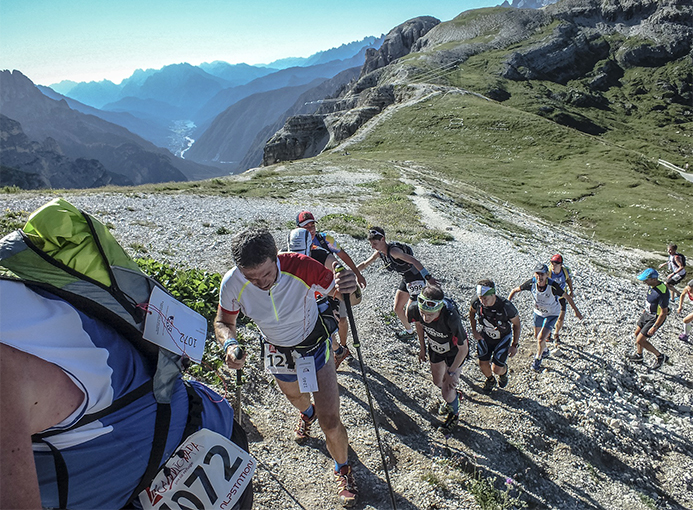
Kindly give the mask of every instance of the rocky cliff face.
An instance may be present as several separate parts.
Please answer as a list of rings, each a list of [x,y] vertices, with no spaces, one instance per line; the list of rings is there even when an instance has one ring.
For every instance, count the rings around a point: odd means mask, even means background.
[[[366,60],[361,69],[359,79],[339,92],[335,101],[329,101],[314,114],[313,118],[303,115],[298,118],[289,118],[283,127],[272,136],[265,146],[262,164],[267,165],[289,160],[299,159],[316,155],[326,148],[333,147],[343,140],[354,134],[359,127],[378,114],[386,107],[394,102],[393,86],[389,84],[378,86],[381,70],[395,60],[409,53],[417,40],[441,22],[435,18],[424,16],[407,21],[389,32],[379,50],[367,49]]]
[[[364,124],[398,100],[393,87],[410,83],[435,83],[445,71],[458,68],[472,56],[488,51],[508,50],[494,80],[543,80],[563,84],[576,79],[586,79],[589,91],[572,91],[559,99],[572,106],[605,108],[609,106],[601,92],[618,85],[626,70],[635,67],[653,68],[691,55],[693,40],[693,7],[688,0],[621,0],[617,1],[581,0],[564,0],[558,3],[540,2],[542,9],[489,8],[463,13],[452,21],[444,23],[429,17],[415,18],[391,30],[379,51],[369,50],[358,80],[316,113],[322,117],[313,121],[288,122],[268,143],[271,153],[262,164],[300,157],[300,146],[311,147],[311,156],[317,146],[316,140],[324,140],[326,130],[329,136],[324,148],[329,149],[352,135]],[[691,102],[691,87],[684,78],[681,83],[668,85],[665,92],[678,102]],[[587,121],[579,122],[562,117],[551,119],[592,134],[599,134],[603,129]],[[491,99],[504,102],[511,96],[503,87],[492,85],[482,92]],[[419,66],[396,60],[410,53],[416,53]]]
[[[408,54],[411,50],[416,41],[441,22],[439,20],[429,16],[425,16],[412,19],[398,26],[389,32],[379,50],[372,49],[368,49],[366,53],[366,60],[362,68],[361,77],[375,70],[385,66],[397,59]]]
[[[563,83],[587,74],[601,59],[612,58],[623,68],[638,67],[655,67],[682,57],[690,53],[693,39],[693,6],[686,0],[672,0],[665,2],[646,0],[602,3],[591,0],[566,0],[558,4],[549,6],[544,11],[559,23],[550,36],[526,49],[510,53],[506,59],[501,76],[513,80],[540,79]],[[608,42],[604,37],[617,35],[624,37],[621,45]]]
[[[124,177],[111,175],[98,160],[80,158],[74,159],[65,156],[57,142],[49,137],[42,143],[29,140],[18,122],[0,114],[0,160],[2,164],[0,171],[0,186],[17,186],[23,189],[60,188],[80,188],[101,186],[113,183],[118,184],[129,184]]]

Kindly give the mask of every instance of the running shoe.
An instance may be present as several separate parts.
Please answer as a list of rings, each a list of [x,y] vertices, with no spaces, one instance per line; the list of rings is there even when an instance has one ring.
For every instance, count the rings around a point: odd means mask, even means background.
[[[643,355],[644,354],[635,352],[635,353],[628,354],[627,353],[626,358],[632,362],[637,363],[642,363],[643,361]]]
[[[406,340],[413,339],[417,337],[416,331],[408,332],[406,330],[402,330],[402,331],[397,332],[395,336],[399,339],[402,340]]]
[[[500,388],[504,388],[507,386],[508,382],[508,373],[506,368],[506,372],[500,376],[499,376],[498,380],[498,384]]]
[[[459,418],[458,414],[454,414],[453,412],[449,412],[443,424],[439,427],[439,431],[446,435],[451,434],[455,427],[458,422]]]
[[[684,333],[680,334],[678,338],[682,341],[684,342],[688,342],[689,338],[689,335],[688,335]]]
[[[346,465],[341,467],[339,471],[334,472],[337,485],[337,490],[339,501],[343,507],[351,507],[356,504],[358,497],[358,490],[353,476],[351,467]]]
[[[667,362],[669,358],[668,356],[662,353],[658,356],[656,361],[655,363],[652,367],[652,369],[657,369],[661,368],[663,364]]]
[[[549,355],[551,354],[549,348],[547,347],[542,353],[541,358],[542,360],[551,356]]]
[[[441,415],[447,415],[450,411],[451,413],[451,408],[449,404],[444,401],[439,405],[438,410],[438,414]]]
[[[295,433],[294,438],[295,442],[301,443],[310,438],[310,430],[312,423],[316,420],[317,416],[314,405],[311,406],[313,410],[313,414],[311,418],[308,418],[304,413],[300,413],[299,420],[294,430]]]
[[[488,377],[487,377],[483,387],[483,391],[490,392],[496,384],[496,380],[494,376],[493,375]]]
[[[534,360],[531,366],[532,369],[536,371],[541,371],[541,359],[537,358],[534,358]]]
[[[347,346],[342,346],[334,352],[335,365],[335,369],[338,369],[341,363],[347,358],[351,356],[350,351]]]

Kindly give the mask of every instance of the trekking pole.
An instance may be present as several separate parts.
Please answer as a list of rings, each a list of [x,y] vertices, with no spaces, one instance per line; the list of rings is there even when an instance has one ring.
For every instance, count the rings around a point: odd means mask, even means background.
[[[237,421],[242,427],[242,420],[241,397],[241,388],[242,378],[243,372],[241,368],[236,371],[236,397],[235,401],[236,407],[235,412],[237,417]],[[237,360],[242,359],[245,353],[243,348],[238,344],[234,349],[233,354]]]
[[[352,334],[353,344],[356,349],[370,410],[370,413],[374,424],[375,432],[380,452],[386,479],[392,504],[393,510],[397,510],[396,501],[389,475],[386,458],[384,452],[375,415],[372,399],[367,380],[365,368],[360,348],[360,343],[357,332],[350,300],[350,294],[341,294],[344,301]]]

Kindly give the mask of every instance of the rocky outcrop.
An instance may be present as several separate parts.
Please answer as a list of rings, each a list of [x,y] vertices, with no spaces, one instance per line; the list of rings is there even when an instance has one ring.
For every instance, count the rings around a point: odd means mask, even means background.
[[[599,61],[611,56],[622,68],[658,66],[690,54],[693,43],[693,6],[686,0],[672,0],[665,2],[650,0],[626,0],[618,2],[598,2],[591,0],[565,0],[545,8],[546,14],[562,22],[549,36],[528,48],[511,53],[505,60],[500,76],[514,80],[539,79],[563,83],[587,74]],[[596,89],[602,88],[608,84],[607,76],[600,76],[594,83]]]
[[[306,158],[319,154],[326,145],[329,138],[328,132],[322,116],[316,115],[299,115],[288,118],[282,129],[269,140],[265,146],[262,164],[264,166],[280,162]]]
[[[609,53],[609,45],[597,33],[585,34],[576,25],[564,23],[555,28],[551,36],[546,40],[526,50],[511,53],[505,60],[503,69],[500,74],[504,78],[515,80],[548,80],[564,84],[570,80],[589,72],[597,62],[606,58]]]
[[[382,69],[395,60],[409,53],[418,39],[440,23],[435,17],[425,16],[407,21],[389,32],[379,50],[369,49],[366,53],[366,61],[362,67],[358,80],[337,94],[336,100],[329,100],[312,115],[299,115],[288,119],[282,129],[276,132],[266,144],[263,153],[262,165],[315,156],[326,148],[330,148],[352,135],[365,123],[395,101],[393,85],[378,86]]]
[[[388,33],[379,50],[368,49],[366,53],[366,59],[361,72],[362,77],[373,71],[389,64],[395,60],[408,54],[417,40],[428,32],[434,27],[440,23],[440,20],[429,16],[422,16],[410,20],[394,28]]]

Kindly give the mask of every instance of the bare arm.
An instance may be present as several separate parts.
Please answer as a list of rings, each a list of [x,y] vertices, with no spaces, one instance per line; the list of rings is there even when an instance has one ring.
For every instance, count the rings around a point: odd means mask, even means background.
[[[668,314],[668,308],[662,308],[662,312],[658,315],[656,320],[654,324],[648,333],[651,337],[658,330],[665,321],[666,318]]]
[[[508,300],[511,301],[515,295],[521,291],[520,287],[515,287],[517,288],[512,289],[508,297]]]
[[[561,297],[566,299],[569,304],[574,311],[576,317],[581,320],[583,317],[582,315],[576,306],[572,297],[567,293],[565,291]]]
[[[413,256],[405,253],[405,252],[393,245],[389,253],[391,257],[413,265],[417,270],[421,271],[424,267],[420,261]]]
[[[219,306],[214,326],[215,328],[215,334],[218,342],[222,348],[225,342],[230,339],[235,339],[237,334],[236,322],[238,314],[228,313]],[[224,354],[225,358],[225,362],[229,368],[238,370],[242,368],[245,362],[246,354],[239,360],[235,358],[233,346],[230,346]]]
[[[342,249],[341,251],[337,253],[338,257],[355,273],[357,280],[359,284],[362,288],[366,288],[366,280],[362,275],[359,269],[352,259],[346,251]]]
[[[471,333],[473,337],[477,340],[481,339],[481,334],[477,331],[476,311],[473,306],[470,306],[469,314],[469,320],[471,328]]]
[[[40,492],[31,443],[31,435],[42,431],[59,423],[75,411],[83,401],[85,395],[60,368],[51,363],[0,343],[0,436],[0,446],[3,457],[0,467],[0,479],[2,483],[0,495],[0,507],[17,509],[34,508],[41,508]]]
[[[513,339],[511,345],[509,349],[509,356],[512,357],[516,354],[519,346],[519,342],[521,330],[521,324],[520,320],[519,315],[511,319]]]
[[[379,258],[379,253],[378,251],[374,251],[374,252],[369,258],[357,265],[357,269],[360,271],[364,269],[372,263]]]

